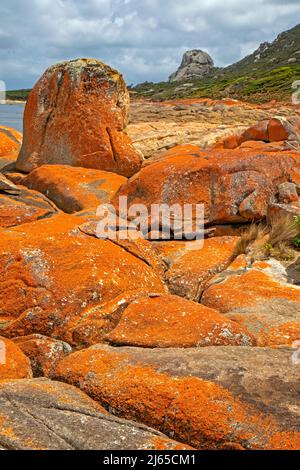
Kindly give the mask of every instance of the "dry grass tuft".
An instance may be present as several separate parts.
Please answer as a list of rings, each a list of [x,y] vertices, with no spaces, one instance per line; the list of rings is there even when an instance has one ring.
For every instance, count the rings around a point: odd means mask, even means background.
[[[300,233],[300,226],[299,221],[288,216],[283,216],[273,221],[270,225],[259,223],[261,224],[253,224],[242,234],[241,238],[236,247],[236,255],[243,254],[250,255],[253,260],[258,259],[268,258],[271,256],[278,259],[285,259],[283,260],[293,259],[295,255],[292,249],[293,242]]]
[[[235,251],[235,255],[237,256],[241,254],[247,254],[251,245],[258,240],[260,240],[266,236],[268,232],[267,228],[265,225],[252,223],[242,234],[240,239],[236,246]]]

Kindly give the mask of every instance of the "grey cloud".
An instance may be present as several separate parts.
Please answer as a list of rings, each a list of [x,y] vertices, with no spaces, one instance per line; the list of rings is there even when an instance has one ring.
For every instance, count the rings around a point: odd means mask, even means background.
[[[185,50],[191,48],[201,48],[209,52],[217,65],[223,66],[238,60],[258,46],[260,42],[274,39],[278,33],[295,25],[300,12],[300,1],[257,0],[184,0],[84,0],[1,0],[0,11],[2,22],[0,29],[0,79],[5,80],[8,88],[31,86],[48,65],[61,60],[77,57],[94,57],[104,60],[121,71],[128,82],[138,82],[146,80],[163,80],[177,67]]]

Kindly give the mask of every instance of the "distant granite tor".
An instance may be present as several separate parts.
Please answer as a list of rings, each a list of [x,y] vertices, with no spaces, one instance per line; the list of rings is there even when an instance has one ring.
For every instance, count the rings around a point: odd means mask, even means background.
[[[209,73],[214,66],[213,61],[209,54],[201,50],[190,50],[185,53],[180,66],[176,72],[169,76],[169,82],[179,82],[179,81],[199,79]]]

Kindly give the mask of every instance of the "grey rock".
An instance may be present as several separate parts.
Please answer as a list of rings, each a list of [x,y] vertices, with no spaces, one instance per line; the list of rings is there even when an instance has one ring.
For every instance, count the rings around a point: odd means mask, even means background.
[[[178,444],[158,432],[143,425],[120,419],[108,414],[104,409],[78,389],[68,385],[46,379],[31,379],[33,380],[0,381],[0,449],[15,450],[138,450],[155,449],[156,441],[165,443],[166,449],[174,449]]]
[[[185,53],[180,66],[176,72],[170,75],[169,80],[171,82],[177,82],[187,80],[192,80],[201,78],[210,72],[214,65],[213,61],[209,54],[201,50],[190,50]]]
[[[181,349],[150,349],[126,347],[111,347],[99,343],[86,350],[75,352],[61,361],[53,378],[77,385],[101,404],[106,403],[114,409],[113,413],[119,416],[137,420],[154,427],[171,437],[200,449],[222,448],[227,443],[247,449],[258,448],[262,449],[295,448],[299,445],[300,428],[299,385],[299,367],[297,350],[290,348],[278,349],[234,346]],[[228,423],[228,428],[222,430],[216,426],[215,416],[220,423]],[[246,430],[247,437],[242,430]]]

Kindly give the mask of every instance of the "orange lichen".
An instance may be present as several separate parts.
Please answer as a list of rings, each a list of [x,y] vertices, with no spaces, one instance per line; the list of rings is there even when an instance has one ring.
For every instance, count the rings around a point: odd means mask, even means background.
[[[166,434],[200,449],[219,448],[227,442],[234,442],[245,448],[260,448],[271,449],[274,445],[270,438],[280,430],[275,419],[269,416],[264,416],[254,407],[242,402],[227,390],[217,384],[193,377],[185,377],[177,378],[161,373],[150,367],[134,361],[130,353],[114,352],[99,348],[92,348],[71,355],[62,361],[57,368],[56,377],[61,380],[66,380],[70,383],[75,384],[106,407],[111,407],[119,416],[143,422],[158,429]],[[299,433],[295,433],[290,439],[292,447],[298,446]],[[287,444],[282,441],[282,449]]]
[[[298,152],[290,152],[286,153],[273,151],[262,153],[254,149],[241,149],[201,150],[197,148],[178,146],[162,154],[157,160],[146,166],[123,186],[114,199],[114,204],[118,206],[120,196],[126,196],[130,198],[131,203],[144,204],[150,209],[151,204],[180,204],[183,208],[183,204],[204,204],[204,212],[206,221],[212,223],[232,223],[259,220],[266,217],[268,204],[271,198],[275,196],[279,182],[291,181],[298,184],[299,180],[300,157]]]
[[[179,297],[165,295],[155,298],[142,298],[131,303],[123,313],[120,321],[117,326],[106,338],[113,344],[146,347],[185,347],[219,345],[249,345],[254,344],[254,340],[250,334],[236,323],[229,320],[214,310]]]
[[[238,308],[249,306],[264,300],[279,299],[284,299],[296,302],[300,302],[300,289],[279,283],[266,273],[258,270],[253,269],[246,272],[241,275],[236,275],[230,276],[221,283],[211,284],[205,292],[202,298],[202,303],[210,307],[225,313]]]
[[[15,321],[6,327],[4,331],[6,336],[14,337],[35,333],[58,336],[63,339],[74,319],[86,309],[110,301],[122,293],[134,289],[144,290],[145,294],[152,292],[165,293],[165,288],[159,276],[144,262],[108,240],[101,240],[84,234],[76,228],[79,222],[77,217],[60,214],[51,218],[27,224],[2,232],[0,240],[0,278],[1,282],[0,297],[0,316],[14,317]]]
[[[32,378],[32,372],[29,359],[25,355],[18,346],[11,341],[5,338],[0,336],[0,380],[9,379],[13,379]]]
[[[21,183],[29,188],[34,189],[46,195],[50,199],[61,209],[65,212],[71,213],[87,209],[95,209],[102,203],[107,203],[117,191],[127,180],[126,178],[114,173],[103,171],[84,168],[72,167],[65,165],[43,165],[30,173]]]
[[[162,437],[157,436],[152,439],[153,450],[193,450],[193,448],[185,444],[181,444],[174,442],[171,441]]]
[[[14,152],[18,151],[22,142],[22,134],[12,128],[4,126],[0,126],[0,157],[5,156],[6,156],[13,153]]]
[[[35,85],[28,98],[24,115],[24,141],[16,164],[18,170],[29,172],[35,168],[44,164],[61,164],[112,171],[128,177],[132,176],[141,167],[141,157],[135,149],[129,137],[123,131],[127,123],[129,98],[123,77],[108,66],[93,59],[79,60],[60,63],[49,68]]]

